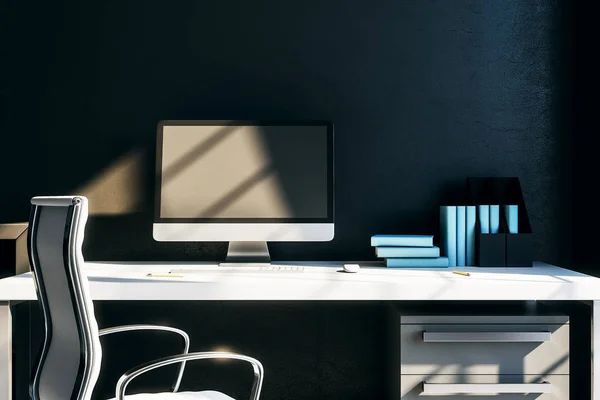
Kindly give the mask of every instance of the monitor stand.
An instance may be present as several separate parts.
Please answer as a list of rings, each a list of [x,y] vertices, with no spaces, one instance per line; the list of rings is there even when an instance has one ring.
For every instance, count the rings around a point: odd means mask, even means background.
[[[245,242],[233,241],[228,244],[228,250],[225,262],[218,264],[221,266],[242,266],[246,265],[251,266],[265,266],[270,265],[271,259],[266,241],[251,241]]]

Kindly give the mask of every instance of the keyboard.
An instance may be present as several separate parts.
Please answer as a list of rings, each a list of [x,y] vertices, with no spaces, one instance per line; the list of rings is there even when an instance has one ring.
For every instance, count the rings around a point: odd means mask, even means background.
[[[181,274],[215,272],[282,272],[299,273],[304,272],[304,266],[283,266],[279,265],[257,266],[249,266],[222,266],[215,268],[204,268],[200,267],[196,268],[179,268],[170,270],[170,273],[175,274]]]

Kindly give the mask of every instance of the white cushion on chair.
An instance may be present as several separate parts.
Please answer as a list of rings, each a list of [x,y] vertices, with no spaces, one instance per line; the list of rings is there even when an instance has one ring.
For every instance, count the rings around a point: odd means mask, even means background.
[[[236,400],[222,393],[215,391],[203,391],[201,392],[187,392],[169,393],[171,392],[148,394],[144,394],[126,395],[124,400]],[[110,400],[115,400],[114,398]]]

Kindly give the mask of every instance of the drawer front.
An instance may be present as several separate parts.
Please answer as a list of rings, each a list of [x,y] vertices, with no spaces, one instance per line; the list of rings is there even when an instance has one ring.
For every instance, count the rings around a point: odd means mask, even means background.
[[[438,375],[430,377],[426,375],[401,375],[400,400],[456,400],[460,399],[519,400],[529,399],[544,400],[569,400],[569,375],[548,375],[541,378],[534,376],[505,375],[501,376],[489,375]]]
[[[421,325],[400,325],[400,350],[401,374],[455,374],[512,375],[569,374],[569,325],[546,325],[542,324],[516,325],[444,325],[425,324]]]

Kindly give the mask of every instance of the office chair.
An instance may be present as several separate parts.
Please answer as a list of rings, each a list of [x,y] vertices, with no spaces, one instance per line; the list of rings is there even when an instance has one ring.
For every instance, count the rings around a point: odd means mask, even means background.
[[[250,399],[259,400],[263,378],[263,367],[259,361],[248,356],[226,352],[205,352],[189,353],[189,336],[184,332],[175,328],[151,325],[130,325],[98,330],[84,266],[83,256],[81,250],[87,218],[87,198],[80,196],[64,197],[34,197],[31,201],[32,206],[28,236],[28,250],[38,299],[41,304],[45,325],[45,339],[31,386],[32,400],[90,400],[99,375],[102,353],[99,337],[105,335],[136,330],[156,330],[173,332],[183,337],[185,345],[183,354],[171,356],[148,362],[129,371],[120,378],[116,387],[116,400],[233,400],[228,395],[214,391],[190,392],[178,392],[187,361],[206,359],[234,359],[250,363],[255,374]],[[148,371],[172,364],[181,364],[172,392],[151,394],[124,395],[128,384],[138,376]]]

